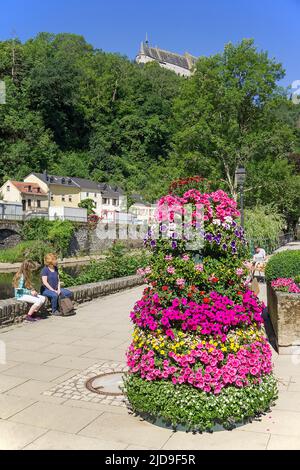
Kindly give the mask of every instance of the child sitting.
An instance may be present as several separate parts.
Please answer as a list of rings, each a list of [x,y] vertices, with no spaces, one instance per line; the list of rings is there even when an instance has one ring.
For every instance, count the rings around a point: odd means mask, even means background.
[[[14,289],[15,287],[15,295],[16,299],[32,304],[31,308],[29,310],[25,320],[30,321],[35,321],[39,319],[34,316],[45,302],[46,298],[42,295],[38,295],[37,291],[32,287],[31,278],[32,272],[34,268],[33,264],[29,261],[24,261],[18,271],[14,277],[13,284]]]

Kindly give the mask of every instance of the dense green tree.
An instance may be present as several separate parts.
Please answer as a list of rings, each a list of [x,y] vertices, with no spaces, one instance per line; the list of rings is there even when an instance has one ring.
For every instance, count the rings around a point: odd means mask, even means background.
[[[139,192],[152,202],[165,193],[171,181],[177,177],[199,174],[210,179],[213,186],[220,186],[237,196],[234,181],[234,173],[237,165],[244,164],[247,170],[245,201],[249,207],[274,203],[292,227],[300,216],[299,187],[300,119],[300,105],[293,104],[286,91],[278,88],[277,83],[284,75],[283,67],[264,52],[257,51],[252,40],[244,40],[239,45],[228,44],[222,53],[199,59],[193,76],[187,80],[153,63],[139,65],[118,54],[106,53],[90,46],[81,35],[41,33],[23,44],[17,39],[0,42],[0,80],[5,80],[7,92],[6,105],[0,105],[0,183],[9,178],[21,179],[31,171],[42,171],[47,169],[49,173],[82,177],[118,184],[129,193]]]

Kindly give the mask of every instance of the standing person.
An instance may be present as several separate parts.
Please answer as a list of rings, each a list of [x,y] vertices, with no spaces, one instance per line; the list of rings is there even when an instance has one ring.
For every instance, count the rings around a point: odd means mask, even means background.
[[[24,261],[18,271],[15,275],[13,281],[13,286],[15,289],[15,296],[17,300],[23,301],[32,304],[31,308],[29,310],[25,320],[30,321],[34,321],[39,320],[34,315],[38,312],[44,303],[45,303],[46,299],[43,295],[39,295],[32,285],[31,279],[34,268],[33,264],[29,261]]]
[[[61,315],[58,309],[58,300],[59,296],[64,297],[72,297],[72,292],[66,289],[61,288],[58,270],[57,263],[57,257],[54,253],[50,253],[45,256],[44,261],[45,265],[41,272],[42,284],[41,293],[45,296],[49,298],[51,302],[52,314],[57,316]]]
[[[264,249],[258,246],[255,246],[255,253],[253,257],[252,266],[252,273],[253,275],[257,267],[261,264],[265,263],[266,259],[266,253]]]

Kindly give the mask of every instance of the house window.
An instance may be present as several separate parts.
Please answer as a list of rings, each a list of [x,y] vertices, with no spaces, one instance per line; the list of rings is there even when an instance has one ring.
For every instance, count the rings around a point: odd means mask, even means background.
[[[97,193],[94,193],[94,197],[96,198],[97,197]]]
[[[118,205],[118,200],[117,199],[113,199],[113,204],[114,206],[118,206],[119,204]]]
[[[86,197],[89,197],[89,192],[86,192]]]
[[[28,199],[27,204],[28,207],[31,207],[31,199]]]
[[[68,199],[69,199],[69,202],[72,202],[72,196],[70,195]]]
[[[62,202],[65,202],[65,197],[66,196],[62,195]]]
[[[54,197],[52,193],[51,192],[51,196],[50,194],[51,201],[54,201]]]
[[[8,193],[10,190],[10,186],[8,184],[7,189]]]
[[[104,204],[108,204],[108,199],[106,198],[102,198],[102,203]]]
[[[41,208],[41,201],[39,200],[37,200],[37,208]]]
[[[32,190],[32,188],[30,184],[28,187],[28,191],[31,192]]]
[[[97,208],[97,202],[94,202],[94,207]]]

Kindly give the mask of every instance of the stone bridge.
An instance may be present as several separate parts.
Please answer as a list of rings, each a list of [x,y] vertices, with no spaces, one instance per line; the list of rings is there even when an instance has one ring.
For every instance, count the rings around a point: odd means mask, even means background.
[[[12,247],[18,244],[21,240],[21,232],[22,224],[19,222],[7,220],[0,220],[0,250],[3,249]]]

